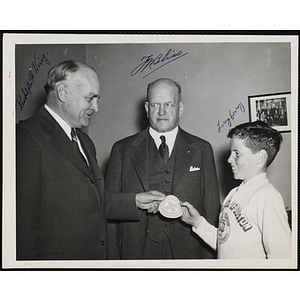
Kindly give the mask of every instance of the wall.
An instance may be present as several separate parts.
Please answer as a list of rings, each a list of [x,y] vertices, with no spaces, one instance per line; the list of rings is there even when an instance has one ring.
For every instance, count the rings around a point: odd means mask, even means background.
[[[170,77],[181,84],[183,97],[186,107],[180,122],[182,128],[209,141],[213,145],[222,200],[232,187],[239,183],[232,178],[230,169],[226,160],[229,154],[228,141],[226,137],[229,127],[227,122],[218,133],[218,121],[221,125],[229,116],[229,111],[236,111],[232,126],[249,121],[248,106],[248,95],[255,95],[291,91],[290,43],[214,43],[172,44],[152,43],[150,44],[130,44],[46,45],[24,45],[16,47],[16,97],[21,98],[22,111],[17,103],[16,122],[25,119],[35,113],[45,101],[44,87],[46,75],[51,66],[63,60],[74,59],[85,61],[97,70],[101,84],[101,98],[99,102],[99,112],[94,115],[88,131],[96,146],[99,165],[105,171],[111,148],[115,141],[139,131],[148,125],[143,106],[145,100],[147,83],[161,77]],[[283,133],[284,142],[278,156],[268,170],[270,180],[283,196],[286,206],[290,207],[291,193],[291,133]],[[160,62],[147,67],[143,72],[131,73],[142,61],[143,56],[150,56],[154,58],[161,54]],[[41,63],[37,75],[34,68],[30,71],[35,75],[32,82],[29,69],[36,62]],[[24,104],[24,88],[30,86]],[[46,64],[46,58],[50,61],[51,65]],[[243,112],[240,107],[246,108]]]
[[[47,73],[52,66],[62,61],[70,59],[76,59],[82,61],[86,61],[86,45],[67,45],[61,44],[55,45],[17,45],[16,48],[16,121],[24,120],[35,114],[38,110],[46,101],[46,95],[43,88],[46,82]]]
[[[90,135],[97,147],[99,164],[105,170],[110,150],[115,141],[139,131],[147,126],[143,105],[146,94],[146,87],[149,82],[161,77],[170,77],[181,84],[183,99],[186,105],[185,111],[180,121],[180,125],[186,130],[209,141],[213,145],[217,167],[222,199],[232,187],[236,186],[238,182],[232,179],[231,170],[226,160],[229,153],[226,135],[230,127],[226,124],[219,133],[218,121],[222,124],[229,116],[229,109],[236,112],[232,126],[249,121],[248,104],[248,96],[262,94],[290,91],[291,87],[290,45],[269,43],[245,43],[241,44],[233,43],[214,43],[178,44],[139,44],[87,45],[87,62],[95,68],[99,75],[102,87],[98,116],[93,118],[90,127]],[[284,142],[277,158],[269,168],[269,179],[283,195],[286,207],[290,207],[291,191],[291,178],[290,174],[291,160],[290,149],[291,145],[290,133],[283,133]],[[167,64],[144,78],[143,77],[164,63],[153,65],[131,77],[131,72],[140,64],[143,57],[153,54],[152,59],[161,54],[165,55],[172,48],[171,54],[176,54],[180,52],[188,54]],[[241,103],[245,109],[244,113],[240,108]]]

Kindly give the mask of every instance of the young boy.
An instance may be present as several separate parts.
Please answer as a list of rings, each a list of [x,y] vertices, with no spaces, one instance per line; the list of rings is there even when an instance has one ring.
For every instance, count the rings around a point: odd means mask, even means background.
[[[266,174],[266,170],[278,153],[282,139],[281,134],[261,121],[239,125],[229,131],[228,136],[230,140],[230,149],[231,153],[228,159],[235,179],[243,180],[241,184],[229,192],[221,207],[218,229],[208,223],[189,202],[182,202],[183,211],[182,220],[188,224],[193,225],[193,231],[197,234],[209,245],[217,251],[218,258],[223,259],[253,258],[257,259],[272,258],[291,258],[291,234],[282,197],[268,180]]]

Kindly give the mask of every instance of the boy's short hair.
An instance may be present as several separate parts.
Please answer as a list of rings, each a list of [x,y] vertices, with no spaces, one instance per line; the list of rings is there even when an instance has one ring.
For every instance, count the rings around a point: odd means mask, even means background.
[[[257,121],[251,122],[241,124],[230,130],[227,136],[229,138],[237,137],[244,140],[245,145],[253,152],[251,153],[256,153],[264,149],[266,152],[268,157],[266,163],[266,168],[270,165],[276,156],[280,148],[282,141],[282,135],[276,129],[272,128],[265,123],[261,121]]]

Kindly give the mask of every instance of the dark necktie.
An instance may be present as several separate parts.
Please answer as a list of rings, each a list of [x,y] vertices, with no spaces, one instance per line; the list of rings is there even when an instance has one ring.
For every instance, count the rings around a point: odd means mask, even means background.
[[[166,143],[166,141],[165,136],[161,135],[163,136],[160,136],[160,138],[162,141],[162,142],[159,148],[159,152],[164,163],[165,164],[167,164],[169,157],[169,149]]]
[[[85,157],[84,156],[81,151],[79,147],[78,140],[78,138],[77,133],[75,128],[72,128],[71,131],[71,136],[73,145],[76,147],[78,153],[84,160],[85,164],[89,165],[88,164]]]

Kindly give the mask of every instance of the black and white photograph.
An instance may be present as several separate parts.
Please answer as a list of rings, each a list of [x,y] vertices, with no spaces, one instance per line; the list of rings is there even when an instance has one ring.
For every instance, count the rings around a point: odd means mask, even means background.
[[[289,92],[287,93],[282,93],[267,95],[249,96],[249,109],[250,121],[262,121],[277,130],[281,132],[286,131],[291,131],[291,93]]]
[[[297,197],[298,177],[297,161],[298,111],[298,37],[285,35],[186,35],[6,34],[3,38],[3,145],[3,268],[15,269],[57,268],[104,269],[297,269],[298,237]]]

